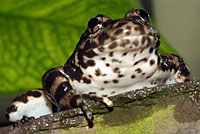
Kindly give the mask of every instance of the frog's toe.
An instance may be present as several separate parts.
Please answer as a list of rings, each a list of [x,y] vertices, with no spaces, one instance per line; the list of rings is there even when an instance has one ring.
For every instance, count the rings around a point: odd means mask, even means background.
[[[90,128],[94,127],[92,126],[94,125],[92,121],[90,122],[88,122],[89,129]]]
[[[87,119],[89,128],[92,128],[93,126],[93,122],[94,118],[91,112],[90,114],[86,114],[87,117],[85,118]]]
[[[24,117],[19,121],[23,124],[24,124],[29,121],[29,117],[25,116],[22,116]]]
[[[13,122],[12,126],[13,124],[13,128],[14,127],[18,126],[19,123],[17,122]]]
[[[106,97],[103,97],[103,104],[104,102],[107,108],[110,112],[113,111],[113,106],[114,108],[113,103],[113,102]]]
[[[34,120],[36,118],[34,117],[28,117],[28,120]]]
[[[90,129],[91,128],[93,127],[93,122],[94,118],[92,114],[89,110],[87,106],[85,105],[84,104],[81,108],[81,109],[83,112],[85,116],[87,121],[88,121],[88,125]]]
[[[106,97],[100,97],[94,94],[84,94],[81,96],[85,99],[93,100],[94,101],[103,103],[107,108],[110,112],[113,111],[113,102]]]
[[[34,117],[23,116],[23,118],[19,121],[23,124],[26,124],[24,123],[31,121],[29,120],[34,120],[36,118]]]
[[[85,105],[84,104],[81,108],[85,115],[86,115],[86,119],[90,122],[92,122],[94,118],[92,114],[89,110],[87,106]]]
[[[106,97],[103,97],[103,102],[109,107],[113,107],[113,102]]]

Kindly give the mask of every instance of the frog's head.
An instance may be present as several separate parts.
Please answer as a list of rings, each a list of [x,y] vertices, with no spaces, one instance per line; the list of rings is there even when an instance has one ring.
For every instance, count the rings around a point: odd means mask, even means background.
[[[95,56],[100,57],[104,55],[108,54],[112,55],[112,52],[116,52],[117,51],[126,54],[131,51],[131,52],[138,53],[148,49],[149,52],[151,52],[159,47],[159,36],[157,31],[149,25],[149,16],[144,10],[138,9],[134,10],[132,9],[126,13],[124,18],[120,19],[114,20],[105,15],[98,15],[95,17],[90,19],[88,23],[88,27],[87,29],[83,34],[78,44],[75,52],[74,53],[77,60],[78,58],[79,65],[83,65],[84,69],[85,68],[91,64],[93,64],[92,62],[86,63],[88,59],[95,57]]]

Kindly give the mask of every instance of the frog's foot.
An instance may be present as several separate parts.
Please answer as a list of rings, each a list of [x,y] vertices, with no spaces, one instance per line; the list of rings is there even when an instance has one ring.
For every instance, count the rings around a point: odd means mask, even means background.
[[[111,101],[106,97],[101,97],[91,94],[84,94],[80,95],[77,95],[73,96],[70,100],[70,106],[75,108],[76,107],[82,108],[81,109],[83,112],[85,116],[87,121],[88,121],[88,125],[90,128],[93,127],[93,120],[94,118],[92,114],[85,103],[84,99],[85,100],[92,100],[94,101],[103,103],[107,108],[110,112],[113,111],[113,102]]]
[[[13,126],[13,127],[17,127],[19,124],[20,121],[22,124],[24,124],[29,121],[35,119],[35,117],[22,116],[24,117],[20,119],[22,120],[14,122],[11,122]]]
[[[70,100],[70,107],[75,108],[79,107],[80,109],[81,107],[82,113],[83,111],[85,118],[86,116],[86,120],[88,121],[88,125],[91,129],[93,126],[93,120],[94,118],[92,114],[88,108],[88,106],[86,105],[84,100],[82,96],[80,95],[74,95]],[[67,103],[66,106],[68,105]]]
[[[98,102],[100,102],[104,104],[108,110],[108,111],[112,112],[113,110],[113,102],[106,97],[100,97],[94,94],[84,94],[82,95],[84,99],[87,99],[92,100]]]
[[[32,117],[23,116],[23,118],[19,121],[23,124],[24,124],[29,121],[34,119],[36,118]]]

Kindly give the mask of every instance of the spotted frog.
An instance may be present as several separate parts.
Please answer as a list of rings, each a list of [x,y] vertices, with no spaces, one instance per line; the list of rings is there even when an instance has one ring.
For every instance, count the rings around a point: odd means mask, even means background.
[[[83,112],[88,122],[90,127],[92,127],[93,116],[86,105],[84,100],[88,99],[94,101],[103,103],[107,107],[109,111],[113,111],[113,103],[109,99],[109,97],[133,90],[156,86],[163,84],[169,84],[187,81],[191,79],[190,73],[183,61],[179,56],[172,54],[160,55],[158,52],[158,48],[160,44],[158,31],[149,25],[149,15],[144,10],[140,9],[133,10],[133,9],[126,13],[124,18],[115,20],[113,20],[108,16],[100,14],[90,19],[88,23],[88,27],[81,37],[73,53],[64,65],[64,66],[53,68],[46,72],[42,78],[43,90],[54,104],[62,110],[66,110],[79,107]],[[9,117],[13,111],[9,110],[7,113],[7,117]],[[38,97],[39,99],[42,95]]]

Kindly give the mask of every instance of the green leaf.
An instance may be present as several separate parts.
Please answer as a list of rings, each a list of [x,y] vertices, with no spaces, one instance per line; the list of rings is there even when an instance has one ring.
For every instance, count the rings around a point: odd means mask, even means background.
[[[29,90],[35,88],[42,88],[41,79],[42,75],[49,69],[56,66],[62,66],[73,51],[81,35],[86,28],[88,20],[92,17],[98,14],[105,14],[114,19],[123,17],[125,12],[132,8],[141,8],[137,0],[100,0],[96,1],[88,0],[61,0],[57,1],[53,0],[22,0],[18,1],[14,0],[0,0],[0,72],[0,93],[17,92],[21,92],[25,90]],[[162,44],[164,52],[172,51],[166,44]]]

